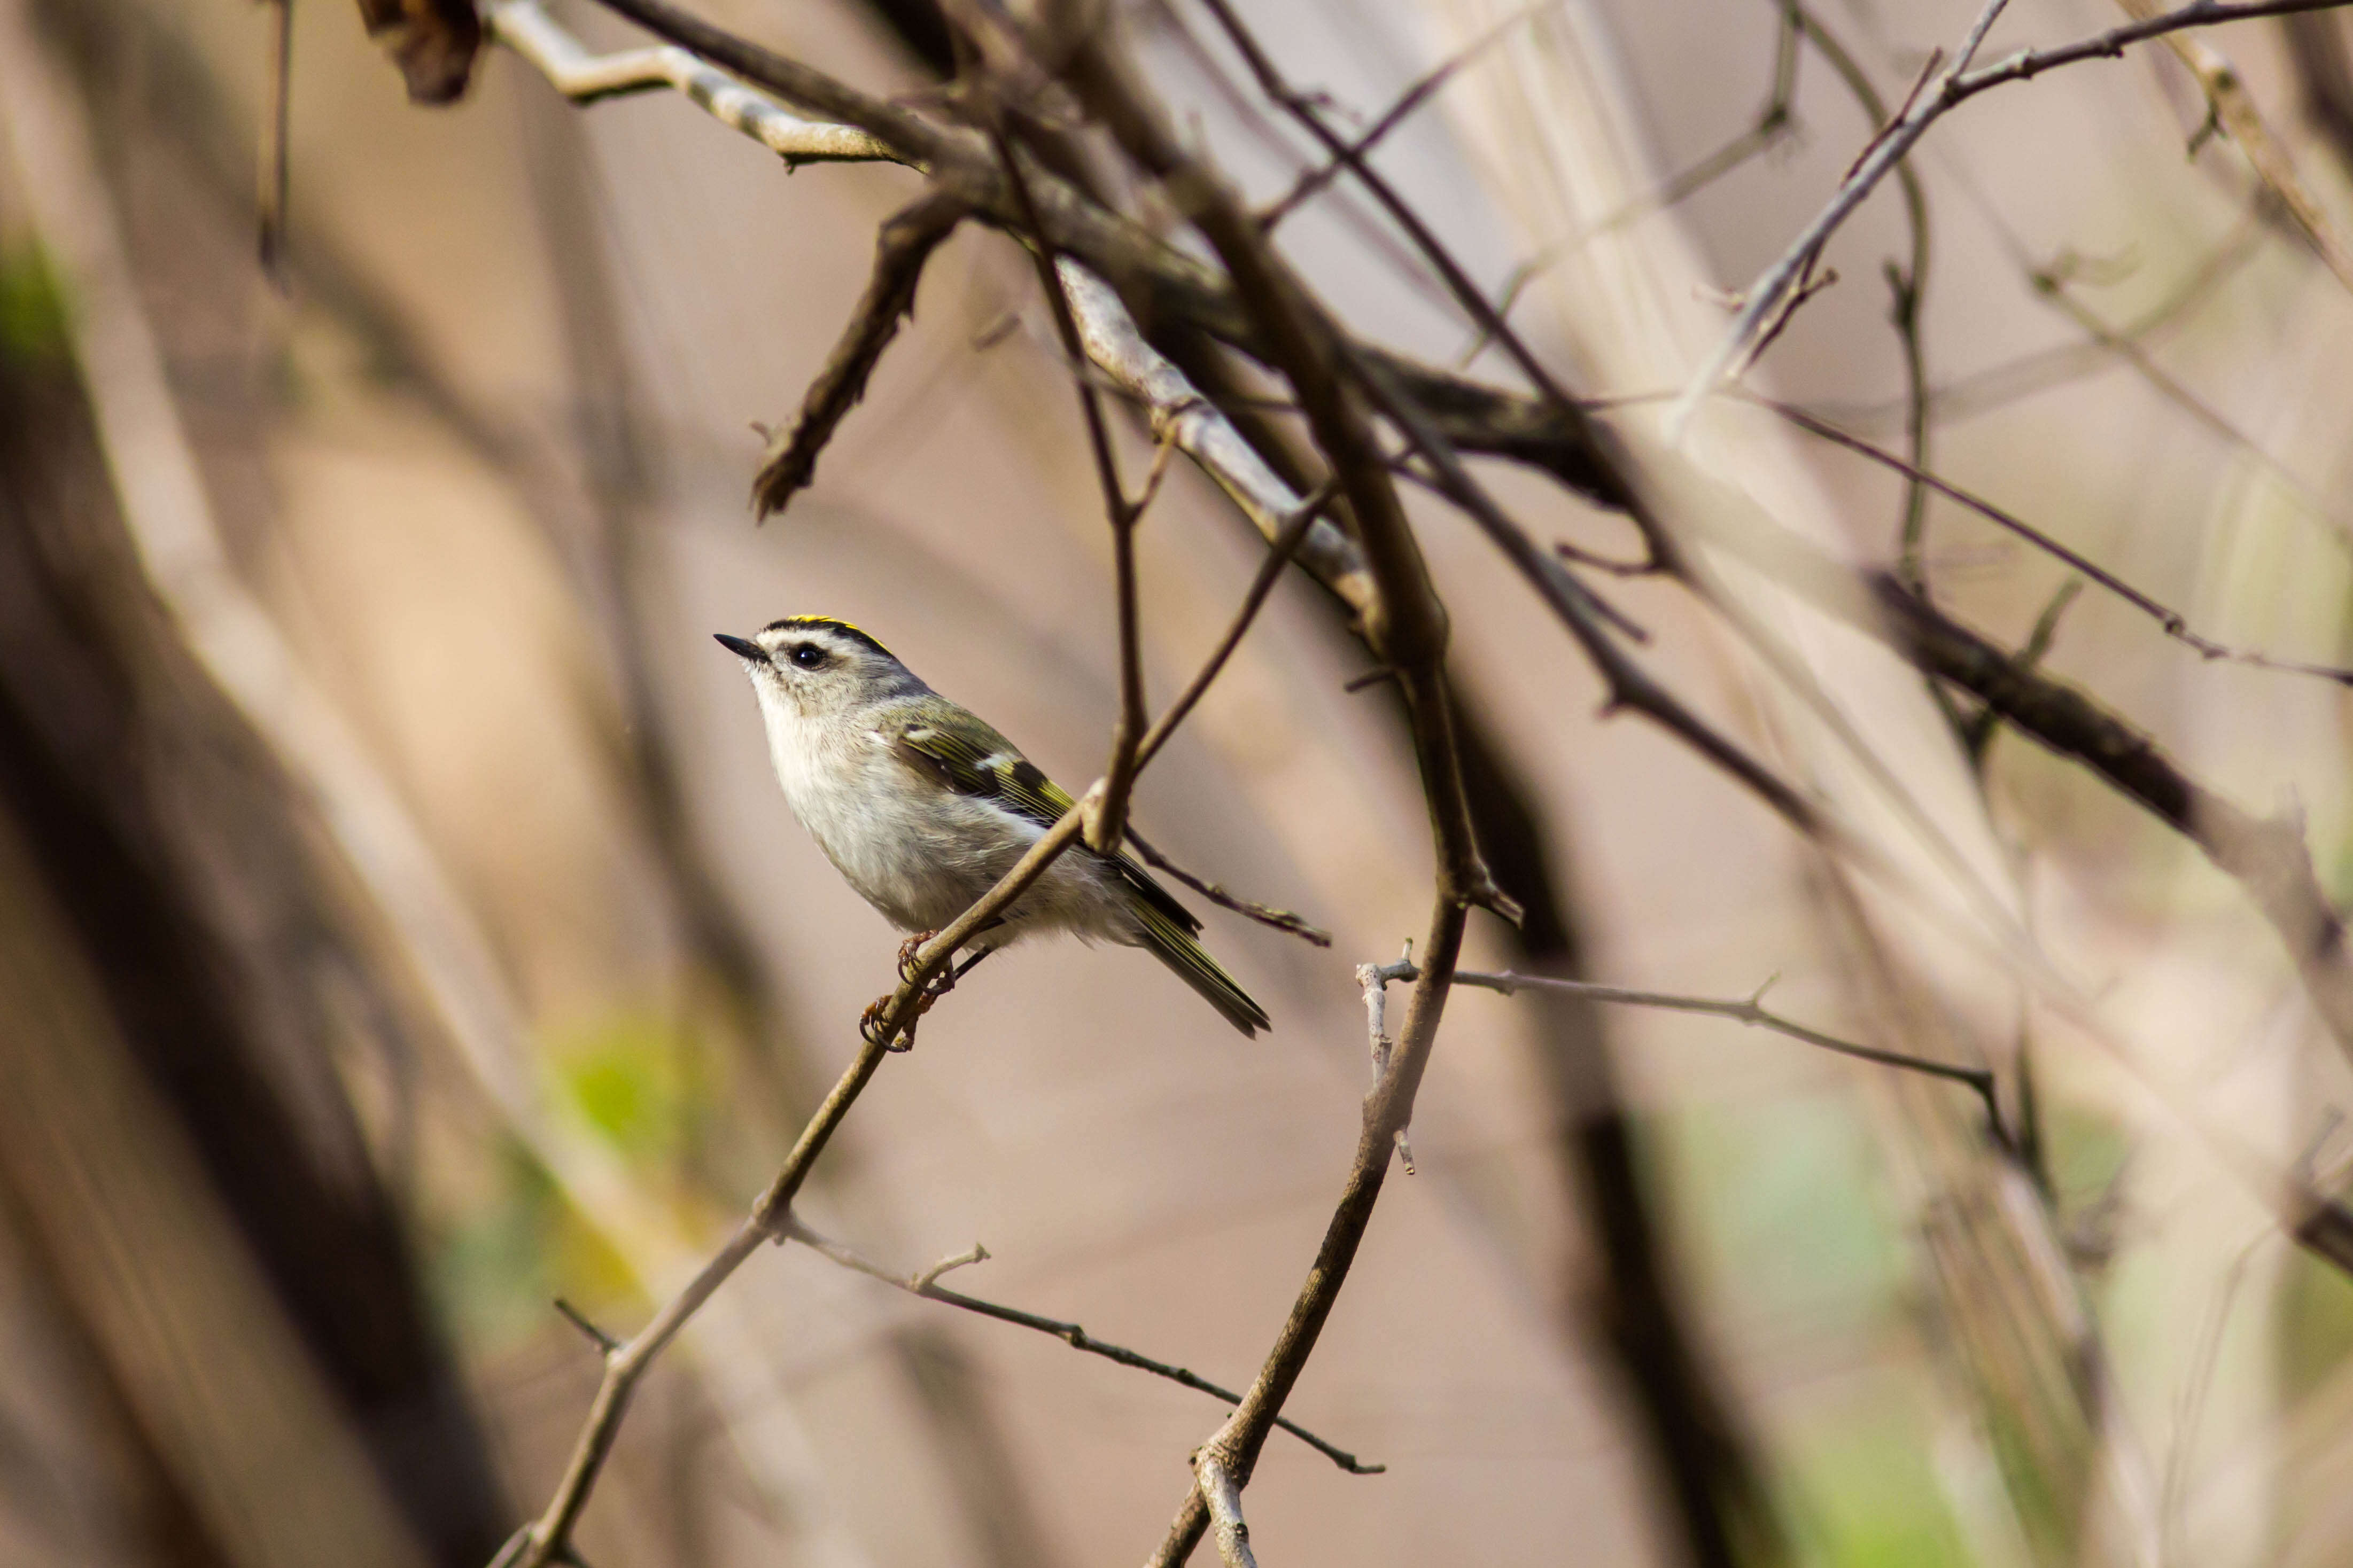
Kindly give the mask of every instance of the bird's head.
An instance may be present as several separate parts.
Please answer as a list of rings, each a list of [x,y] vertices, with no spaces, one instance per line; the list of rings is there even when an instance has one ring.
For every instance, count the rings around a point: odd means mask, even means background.
[[[850,713],[879,701],[929,689],[872,636],[846,622],[827,616],[799,616],[775,621],[749,639],[719,633],[715,639],[742,660],[765,709],[807,719]]]

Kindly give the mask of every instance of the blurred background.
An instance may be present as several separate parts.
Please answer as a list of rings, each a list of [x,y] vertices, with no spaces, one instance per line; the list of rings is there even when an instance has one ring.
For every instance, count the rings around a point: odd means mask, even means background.
[[[786,814],[741,672],[709,639],[798,612],[852,619],[1073,785],[1094,776],[1116,708],[1110,534],[1029,258],[969,225],[930,266],[915,320],[785,518],[754,527],[745,496],[766,426],[790,417],[866,281],[877,225],[919,188],[904,168],[778,163],[671,93],[576,108],[496,47],[456,105],[417,108],[349,4],[293,7],[283,287],[255,256],[278,9],[241,0],[6,0],[0,15],[0,1562],[479,1564],[548,1497],[599,1378],[596,1349],[552,1303],[626,1334],[728,1233],[843,1062],[899,946]],[[1476,916],[1469,961],[1772,1005],[1817,1027],[1996,1069],[2030,1150],[1994,1148],[1974,1097],[1715,1020],[1458,991],[1413,1125],[1417,1175],[1392,1178],[1355,1275],[1286,1414],[1387,1472],[1356,1477],[1278,1434],[1248,1498],[1269,1563],[2323,1563],[2353,1551],[2353,1283],[2295,1247],[2231,1162],[2239,1146],[2330,1173],[2352,1082],[2273,934],[2193,847],[2079,769],[2000,732],[1973,770],[1916,680],[1798,626],[1804,657],[2108,1026],[2098,1036],[1859,910],[1855,888],[1685,747],[1601,708],[1599,680],[1473,531],[1415,497],[1423,544],[1449,604],[1484,841],[1533,917],[1519,933]],[[984,1243],[957,1285],[1241,1387],[1281,1325],[1345,1173],[1369,1068],[1356,964],[1392,959],[1426,914],[1429,836],[1403,724],[1324,597],[1291,582],[1138,792],[1138,825],[1190,869],[1331,929],[1329,952],[1206,909],[1209,943],[1276,1021],[1245,1042],[1143,954],[1037,943],[979,970],[876,1079],[801,1201],[809,1224],[905,1274]],[[2328,664],[2353,658],[2353,300],[2161,45],[1983,96],[1922,142],[1926,261],[1891,184],[1831,243],[1829,286],[1779,335],[1750,384],[1901,447],[1909,370],[1886,268],[1918,280],[1931,462],[2236,646]],[[1462,62],[1379,161],[1579,392],[1633,399],[1676,388],[1971,7],[1956,0],[1830,0],[1802,15],[1765,0],[1270,0],[1242,7],[1293,78],[1368,120],[1441,60]],[[1158,1541],[1221,1405],[1022,1330],[917,1300],[793,1247],[747,1265],[647,1382],[580,1533],[590,1563],[1058,1564],[1135,1560]],[[2250,811],[2298,811],[2325,886],[2353,900],[2345,686],[2200,658],[2097,592],[2063,607],[2045,658]],[[2334,233],[2353,233],[2353,28],[2328,13],[2209,34]],[[1285,223],[1282,247],[1347,321],[1405,353],[1509,379],[1411,253],[1343,182]],[[1209,483],[1179,464],[1139,538],[1149,685],[1172,693],[1221,630],[1263,547]],[[1189,0],[1115,6],[1156,88],[1257,201],[1314,161]],[[1694,438],[1702,466],[1858,560],[1894,556],[1901,479],[1736,409]],[[1836,789],[1818,736],[1688,595],[1641,580],[1613,587],[1666,679],[1777,763]],[[704,0],[702,14],[878,92],[917,93],[945,63],[928,7],[849,0]],[[1956,506],[1933,504],[1924,557],[1941,605],[2010,647],[2024,644],[2069,571]],[[1503,492],[1538,537],[1631,556],[1624,523],[1502,469]],[[2048,0],[1998,25],[1984,58],[2117,25],[2094,0]],[[551,10],[597,49],[642,41],[578,2]]]

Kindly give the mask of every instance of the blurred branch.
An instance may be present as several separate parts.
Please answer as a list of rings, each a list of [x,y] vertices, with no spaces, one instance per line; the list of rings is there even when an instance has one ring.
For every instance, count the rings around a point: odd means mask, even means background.
[[[2061,617],[2084,590],[2084,578],[2071,575],[2063,582],[2038,616],[2026,640],[2014,658],[2019,668],[2031,672],[2040,665],[2053,643]],[[1986,754],[2000,726],[2000,715],[1989,707],[1981,705],[1975,714],[1959,727],[1959,735],[1968,754],[1982,777]],[[2050,1185],[2046,1178],[2040,1184]]]
[[[1324,121],[1319,97],[1294,89],[1227,0],[1203,0],[1250,68],[1261,89],[1323,145],[1335,163],[1345,165],[1439,272],[1451,294],[1484,332],[1501,345],[1550,407],[1561,418],[1581,421],[1585,416],[1527,344],[1483,293],[1411,205],[1366,160],[1363,152],[1344,139]]]
[[[2119,345],[2146,346],[2147,340],[2180,321],[2261,251],[2265,233],[2258,204],[2244,213],[2225,236],[2162,299],[2131,321],[2083,341],[2033,351],[1928,389],[1926,407],[1932,419],[1946,423],[1969,418],[2123,363]],[[1908,393],[1901,398],[1869,405],[1831,405],[1836,416],[1851,424],[1864,422],[1876,426],[1895,414],[1908,414],[1912,402]]]
[[[1475,521],[1568,626],[1609,684],[1611,702],[1649,715],[1716,763],[1805,832],[1821,830],[1816,809],[1639,668],[1617,645],[1605,621],[1624,622],[1571,574],[1556,555],[1544,552],[1494,504],[1461,464],[1446,434],[1377,358],[1358,353],[1348,366],[1380,411],[1398,426],[1433,471],[1436,486]],[[1270,98],[1284,107],[1352,171],[1439,271],[1455,298],[1508,353],[1552,412],[1581,421],[1585,416],[1427,225],[1384,179],[1356,157],[1322,121],[1311,98],[1293,89],[1226,0],[1206,0]],[[1644,521],[1655,552],[1666,547],[1654,526]]]
[[[2353,255],[2300,176],[2293,156],[2270,128],[2245,81],[2232,61],[2203,39],[2177,33],[2167,34],[2162,40],[2198,82],[2209,106],[2209,123],[2220,126],[2239,148],[2258,177],[2277,197],[2320,259],[2348,290],[2353,290]],[[2121,9],[2137,21],[2147,22],[2161,14],[2158,0],[2116,0]]]
[[[2323,134],[2345,173],[2353,176],[2353,51],[2348,51],[2341,20],[2327,14],[2292,16],[2283,19],[2292,63],[2298,80],[2303,115]]]
[[[2302,478],[2248,433],[2240,428],[2157,362],[2147,347],[2129,333],[2113,327],[2074,296],[2071,274],[2082,260],[2068,253],[2043,266],[2020,259],[2030,284],[2037,295],[2048,300],[2096,343],[2129,365],[2150,387],[2233,447],[2246,453],[2281,481],[2300,502],[2333,529],[2339,544],[2353,543],[2353,513]]]
[[[1927,468],[1931,416],[1923,324],[1931,249],[1931,235],[1926,191],[1917,173],[1906,160],[1896,166],[1895,174],[1905,205],[1910,247],[1909,266],[1887,262],[1883,272],[1891,292],[1891,323],[1896,331],[1905,366],[1905,425],[1909,459],[1916,468]],[[1785,0],[1791,21],[1824,58],[1875,126],[1884,126],[1891,117],[1887,106],[1855,58],[1800,0]],[[1897,574],[1925,594],[1926,486],[1907,479],[1898,529]]]
[[[1495,308],[1507,320],[1523,292],[1547,270],[1593,241],[1650,214],[1674,207],[1798,131],[1795,105],[1804,11],[1790,0],[1776,0],[1782,19],[1777,33],[1774,67],[1766,101],[1748,128],[1690,166],[1661,182],[1656,188],[1626,201],[1571,237],[1548,244],[1512,268],[1498,292]],[[1482,329],[1455,362],[1468,366],[1493,340]]]
[[[1824,610],[1891,644],[1921,669],[1974,696],[1999,717],[2055,753],[2074,760],[2196,844],[2218,868],[2237,881],[2284,944],[2316,1012],[2348,1057],[2353,1057],[2353,962],[2345,921],[2331,903],[2314,869],[2296,812],[2258,819],[2188,774],[2147,734],[2073,686],[2057,680],[1947,616],[1885,572],[1857,573],[1791,533],[1756,531],[1712,536]]]
[[[2043,49],[2024,49],[1974,72],[1968,68],[1988,31],[2008,0],[1987,0],[1956,53],[1930,87],[1874,139],[1831,199],[1776,262],[1743,292],[1743,307],[1712,355],[1685,388],[1670,420],[1672,429],[1682,431],[1699,400],[1712,392],[1776,313],[1798,280],[1811,268],[1832,235],[1938,119],[1981,92],[2083,60],[2118,57],[2131,45],[2182,30],[2243,19],[2337,8],[2348,0],[2203,0],[2070,44]]]
[[[2010,512],[1955,484],[1794,405],[1759,398],[1762,404],[1801,430],[1894,470],[1968,509],[2073,569],[2156,623],[2166,635],[2189,647],[2209,662],[2222,661],[2278,672],[2303,675],[2353,688],[2353,669],[2275,658],[2221,643],[2189,629],[2185,617]],[[1921,586],[1905,575],[1900,563],[1896,574],[1916,595]]]
[[[971,202],[978,217],[1015,234],[1026,232],[1025,220],[991,148],[978,132],[938,125],[897,104],[858,90],[818,69],[729,33],[663,0],[599,0],[604,5],[684,48],[793,102],[849,122],[871,135],[875,153],[842,154],[899,162],[927,172]],[[1228,279],[1137,224],[1107,210],[1066,181],[1040,170],[1029,179],[1038,214],[1058,247],[1116,285],[1131,306],[1149,318],[1179,320],[1267,361],[1271,352]],[[1506,457],[1535,466],[1604,505],[1622,508],[1631,503],[1616,467],[1598,447],[1596,433],[1577,410],[1546,405],[1369,346],[1358,346],[1407,385],[1464,450]],[[523,25],[571,45],[568,56],[524,53],[545,71],[553,66],[603,69],[547,19],[535,0],[500,0],[501,35]],[[738,100],[696,100],[733,125]],[[650,85],[652,75],[634,66],[617,72],[632,86]],[[738,128],[760,135],[752,126],[780,111],[772,105]]]
[[[259,258],[263,272],[283,294],[289,288],[286,250],[290,202],[290,157],[293,14],[292,0],[266,0],[273,8],[269,69],[269,86],[260,143],[259,188],[257,194]]]
[[[1259,225],[1270,234],[1293,211],[1323,189],[1345,169],[1359,166],[1382,140],[1430,100],[1464,67],[1483,56],[1514,29],[1563,0],[1531,0],[1413,80],[1362,132],[1325,161],[1302,173],[1288,192],[1258,213]]]
[[[969,212],[965,205],[954,195],[935,191],[925,194],[885,220],[878,233],[873,273],[842,334],[805,396],[801,413],[789,430],[773,435],[753,481],[754,517],[762,519],[785,510],[794,493],[812,483],[818,458],[849,409],[861,400],[873,370],[904,321],[913,318],[917,286],[928,259]]]
[[[473,0],[357,0],[361,17],[370,37],[382,38],[401,69],[411,102],[435,104],[452,102],[463,94],[482,42],[482,27]]]
[[[917,1296],[1047,1334],[1078,1350],[1155,1375],[1237,1405],[1243,1397],[1189,1371],[1093,1337],[1079,1323],[1051,1319],[940,1287],[936,1280],[951,1269],[988,1259],[992,1255],[978,1245],[917,1275],[902,1277],[808,1228],[796,1217],[787,1217],[786,1234],[844,1267]],[[1349,1473],[1361,1475],[1385,1473],[1386,1465],[1365,1462],[1284,1417],[1275,1422]]]

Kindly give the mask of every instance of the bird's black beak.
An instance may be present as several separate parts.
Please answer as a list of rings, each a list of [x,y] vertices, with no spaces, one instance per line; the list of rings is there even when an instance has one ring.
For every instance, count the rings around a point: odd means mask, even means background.
[[[715,641],[742,658],[761,663],[768,663],[768,657],[765,650],[754,642],[727,634],[715,634]]]

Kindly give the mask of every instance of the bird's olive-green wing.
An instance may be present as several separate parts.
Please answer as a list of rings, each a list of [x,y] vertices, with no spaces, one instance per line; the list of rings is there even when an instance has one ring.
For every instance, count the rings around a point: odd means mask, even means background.
[[[910,714],[902,723],[892,742],[902,758],[960,795],[984,799],[1043,828],[1050,827],[1072,807],[1074,800],[996,730],[968,711]],[[1200,921],[1124,852],[1115,860],[1123,876],[1149,906],[1190,934],[1201,930]]]
[[[957,794],[985,799],[1042,827],[1051,826],[1073,804],[1071,797],[991,726],[969,713],[909,714],[892,740],[900,755],[919,771],[929,774]]]

